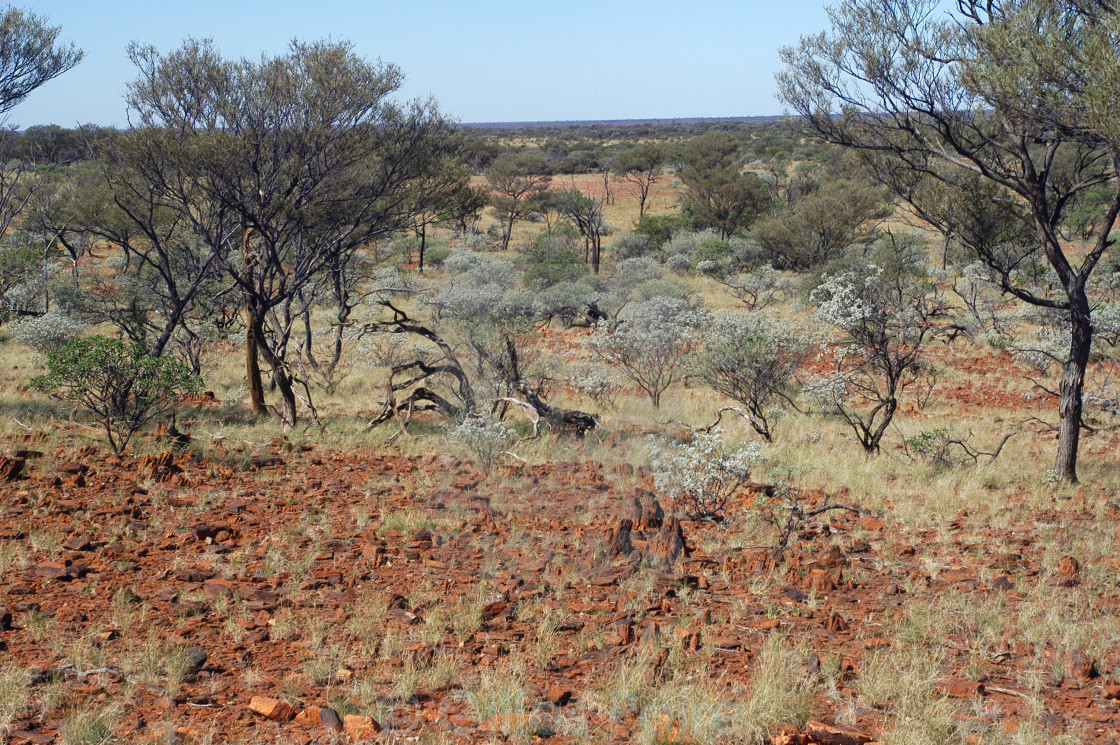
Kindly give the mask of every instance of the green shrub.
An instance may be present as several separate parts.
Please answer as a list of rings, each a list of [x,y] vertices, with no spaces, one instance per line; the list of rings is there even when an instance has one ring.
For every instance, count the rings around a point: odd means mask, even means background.
[[[692,267],[694,270],[703,262],[710,262],[719,267],[731,254],[731,249],[730,245],[727,241],[714,238],[710,238],[702,241],[696,249],[692,257]]]
[[[441,266],[449,256],[451,250],[448,244],[429,244],[425,249],[425,264],[433,266]]]
[[[586,273],[587,269],[577,243],[579,235],[567,226],[540,234],[532,244],[522,249],[522,254],[530,263],[524,275],[524,281],[527,287],[537,290],[543,290],[560,283],[576,281]]]
[[[142,346],[100,336],[74,340],[47,357],[48,372],[31,380],[32,388],[76,405],[90,414],[104,427],[110,446],[119,454],[136,431],[172,408],[178,397],[199,391],[202,379],[192,375],[186,364],[173,358],[147,356]]]
[[[658,249],[662,246],[677,232],[693,230],[693,223],[689,218],[679,215],[663,215],[655,216],[645,215],[637,224],[633,232],[646,236]]]

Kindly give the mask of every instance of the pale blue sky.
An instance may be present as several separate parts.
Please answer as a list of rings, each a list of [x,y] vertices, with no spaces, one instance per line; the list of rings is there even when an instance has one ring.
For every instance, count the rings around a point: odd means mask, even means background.
[[[80,66],[38,90],[9,114],[9,123],[19,126],[53,123],[71,127],[79,122],[125,124],[124,85],[135,76],[124,50],[131,39],[153,44],[166,53],[188,37],[212,37],[225,55],[235,57],[282,53],[291,37],[310,40],[328,37],[350,39],[361,55],[395,63],[406,73],[405,97],[434,95],[443,111],[465,122],[743,116],[780,114],[782,109],[774,96],[779,47],[826,27],[825,0],[641,0],[523,0],[301,1],[293,0],[12,0],[15,4],[45,15],[87,53]]]

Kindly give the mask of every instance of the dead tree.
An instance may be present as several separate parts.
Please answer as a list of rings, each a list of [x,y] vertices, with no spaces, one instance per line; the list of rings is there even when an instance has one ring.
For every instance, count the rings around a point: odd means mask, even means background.
[[[394,313],[392,318],[365,325],[362,331],[369,333],[411,334],[429,340],[439,351],[439,355],[432,360],[417,358],[409,361],[391,365],[387,384],[387,396],[381,412],[368,425],[372,428],[393,418],[401,418],[405,424],[415,411],[433,411],[450,420],[458,420],[475,409],[475,398],[471,382],[451,345],[432,329],[409,318],[407,314],[387,300],[382,300],[381,305]],[[429,384],[440,378],[450,378],[452,400],[434,390]]]
[[[452,345],[433,329],[412,319],[388,300],[382,300],[381,305],[392,312],[394,317],[365,325],[362,330],[367,333],[411,334],[426,339],[439,351],[432,359],[416,358],[391,364],[386,397],[382,410],[368,426],[373,427],[394,418],[407,422],[414,411],[434,411],[449,420],[456,421],[477,409],[478,401],[471,378]],[[518,397],[554,430],[573,431],[581,435],[598,427],[598,420],[591,414],[550,405],[543,398],[543,382],[532,386],[523,378],[519,353],[515,339],[507,332],[502,332],[501,344],[491,347],[477,342],[471,345],[471,351],[479,362],[479,375],[485,369],[499,379],[504,389]],[[438,381],[450,387],[449,395],[440,394],[433,387]],[[495,406],[503,406],[510,396],[499,396]],[[522,401],[512,401],[521,406]]]

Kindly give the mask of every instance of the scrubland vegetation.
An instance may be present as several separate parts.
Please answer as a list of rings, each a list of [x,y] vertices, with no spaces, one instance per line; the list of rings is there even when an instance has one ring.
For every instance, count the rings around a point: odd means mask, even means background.
[[[464,127],[429,102],[397,99],[402,73],[339,42],[295,43],[279,57],[233,61],[205,41],[165,53],[135,44],[129,130],[37,128],[5,136],[0,203],[0,742],[305,742],[992,743],[1111,742],[1120,737],[1118,592],[1120,260],[1113,247],[1120,142],[1107,115],[1117,16],[1109,4],[962,3],[950,28],[928,3],[850,1],[834,13],[832,33],[785,51],[780,92],[795,118]],[[59,75],[81,59],[39,18],[8,11],[29,56]],[[39,84],[1,89],[7,109]]]

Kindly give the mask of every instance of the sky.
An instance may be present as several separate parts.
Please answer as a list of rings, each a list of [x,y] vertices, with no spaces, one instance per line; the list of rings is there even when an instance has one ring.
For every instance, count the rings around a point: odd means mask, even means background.
[[[13,0],[14,4],[45,16],[86,54],[79,66],[35,91],[8,115],[8,125],[57,124],[68,127],[88,122],[104,125],[126,126],[125,85],[136,76],[125,49],[134,40],[171,52],[187,38],[211,38],[225,56],[233,58],[283,54],[290,40],[348,39],[361,56],[397,64],[407,76],[400,95],[407,98],[434,96],[443,112],[463,122],[549,121],[781,115],[783,108],[774,97],[779,48],[826,27],[825,0],[439,0],[192,0],[183,3],[158,0]]]

